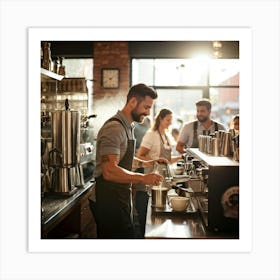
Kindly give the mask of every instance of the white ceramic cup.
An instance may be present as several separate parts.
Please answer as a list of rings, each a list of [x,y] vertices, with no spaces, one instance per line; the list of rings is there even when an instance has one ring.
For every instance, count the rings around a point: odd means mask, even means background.
[[[184,172],[184,167],[176,167],[174,170],[175,175],[182,175]]]
[[[178,197],[173,197],[169,199],[169,206],[175,211],[185,211],[187,208],[188,207],[190,198],[189,197],[185,197],[177,196]]]

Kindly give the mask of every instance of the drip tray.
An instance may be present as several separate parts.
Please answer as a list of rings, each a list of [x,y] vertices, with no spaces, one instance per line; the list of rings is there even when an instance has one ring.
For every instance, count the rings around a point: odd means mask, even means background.
[[[152,212],[155,216],[156,214],[160,215],[164,214],[164,215],[168,214],[169,215],[193,215],[198,213],[197,210],[194,205],[192,198],[190,198],[190,202],[187,209],[184,211],[175,211],[167,204],[166,203],[165,208],[160,208],[152,206]]]

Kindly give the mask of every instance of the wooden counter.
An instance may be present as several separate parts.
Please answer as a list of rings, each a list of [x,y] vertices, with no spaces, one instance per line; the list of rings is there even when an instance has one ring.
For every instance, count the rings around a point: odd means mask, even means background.
[[[216,238],[221,239],[229,239],[236,238],[231,233],[211,232],[207,231],[204,226],[199,212],[195,213],[173,213],[167,214],[161,213],[159,214],[154,212],[151,206],[151,196],[148,203],[146,223],[145,236],[146,239],[194,239],[207,238],[212,239]],[[193,197],[194,204],[197,209],[196,201]]]
[[[95,181],[90,181],[82,187],[77,188],[77,191],[72,195],[68,197],[64,197],[46,196],[42,198],[41,234],[41,238],[96,238],[96,228],[94,219],[89,206],[88,199],[92,192],[95,185]]]
[[[151,196],[148,203],[146,223],[145,238],[205,238],[206,234],[198,213],[186,214],[176,213],[166,214],[162,213],[158,214],[158,213],[155,214],[151,206]]]

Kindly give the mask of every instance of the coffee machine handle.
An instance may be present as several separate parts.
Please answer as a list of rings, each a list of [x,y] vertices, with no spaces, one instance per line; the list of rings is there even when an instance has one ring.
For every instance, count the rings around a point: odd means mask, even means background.
[[[62,152],[58,149],[56,148],[54,148],[50,150],[49,153],[49,160],[48,164],[49,166],[58,167],[62,167],[63,163],[63,156]],[[60,160],[60,165],[55,164],[51,164],[51,160],[53,163],[54,157],[54,155],[56,152],[59,156]]]

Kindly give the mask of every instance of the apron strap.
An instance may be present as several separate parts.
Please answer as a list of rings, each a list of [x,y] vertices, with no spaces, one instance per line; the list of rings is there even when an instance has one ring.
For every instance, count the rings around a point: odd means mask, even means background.
[[[220,130],[218,128],[218,123],[214,121],[215,131],[216,131]]]
[[[127,139],[129,139],[129,136],[126,128],[125,127],[123,123],[120,119],[113,117],[111,118],[105,122],[107,123],[113,121],[117,121],[118,122],[122,125],[125,130],[126,136],[127,134]]]
[[[192,147],[195,147],[195,149],[198,145],[198,138],[197,131],[198,125],[198,121],[194,121],[193,126],[193,140]]]
[[[129,148],[130,142],[135,142],[134,136],[133,133],[133,129],[131,132],[132,138],[130,138],[127,130],[124,124],[119,118],[113,117],[111,118],[104,123],[107,123],[112,121],[116,121],[120,123],[124,129],[127,137],[127,148]],[[125,153],[123,157],[123,158],[120,159],[120,163],[124,157],[125,159]],[[135,146],[134,147],[134,154],[135,152]],[[133,144],[134,146],[135,144],[135,143]]]
[[[159,133],[162,144],[164,145],[164,141],[160,132],[158,130],[158,134]],[[170,146],[171,146],[167,137],[166,136],[167,145]]]

